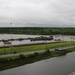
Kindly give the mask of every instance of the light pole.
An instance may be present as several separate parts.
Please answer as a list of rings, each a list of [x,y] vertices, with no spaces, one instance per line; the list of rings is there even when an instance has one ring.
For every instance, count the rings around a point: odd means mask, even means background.
[[[10,38],[12,39],[12,27],[12,23],[10,23]],[[12,40],[11,41],[11,47],[10,45],[11,49],[11,54],[12,52]]]
[[[46,41],[46,51],[47,49],[47,39]]]
[[[4,46],[4,54],[6,54],[5,49],[5,40],[3,40]]]
[[[64,44],[64,25],[63,25],[63,30],[62,30],[63,32],[62,32],[62,42],[63,42],[63,44]],[[64,46],[64,45],[63,45]],[[63,48],[63,47],[62,47]]]
[[[74,39],[75,38],[71,37],[71,41],[73,44],[74,46]]]

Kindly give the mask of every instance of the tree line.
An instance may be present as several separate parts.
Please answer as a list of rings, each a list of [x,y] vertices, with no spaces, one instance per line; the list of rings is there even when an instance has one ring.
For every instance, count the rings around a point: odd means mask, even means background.
[[[47,28],[43,27],[11,27],[13,28],[9,27],[2,27],[4,28],[0,28],[0,34],[24,34],[37,35],[56,35],[60,34],[65,35],[75,35],[75,28],[49,28],[45,27]]]

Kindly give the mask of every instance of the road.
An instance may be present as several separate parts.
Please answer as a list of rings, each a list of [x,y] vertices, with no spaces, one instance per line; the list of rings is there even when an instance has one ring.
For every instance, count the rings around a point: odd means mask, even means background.
[[[33,54],[35,52],[39,52],[37,53],[42,52],[44,52],[46,50],[39,50],[35,51],[24,52],[13,54],[0,55],[0,58],[12,56],[17,56],[21,54]],[[66,47],[62,47],[67,49],[70,48],[74,48],[75,46],[68,46]],[[51,49],[48,50],[52,51],[56,49],[55,48]]]

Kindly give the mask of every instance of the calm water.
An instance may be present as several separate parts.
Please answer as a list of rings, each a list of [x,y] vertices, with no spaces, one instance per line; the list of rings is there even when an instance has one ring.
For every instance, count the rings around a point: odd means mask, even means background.
[[[72,53],[69,53],[63,56],[57,57],[52,58],[44,60],[30,64],[21,66],[16,68],[8,69],[9,70],[0,71],[0,75],[68,75],[72,72],[75,71],[75,52],[70,52]]]

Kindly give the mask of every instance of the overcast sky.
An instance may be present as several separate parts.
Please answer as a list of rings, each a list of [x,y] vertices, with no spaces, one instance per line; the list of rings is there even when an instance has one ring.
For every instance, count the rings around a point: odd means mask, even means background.
[[[25,27],[30,26],[37,26],[35,27],[42,26],[40,27],[45,26],[43,27],[50,26],[48,27],[52,26],[50,27],[55,26],[71,26],[75,27],[75,7],[74,3],[75,4],[74,0],[0,0],[0,26],[10,26],[10,23],[12,23],[12,26],[19,26],[17,27],[22,26],[27,26]]]

